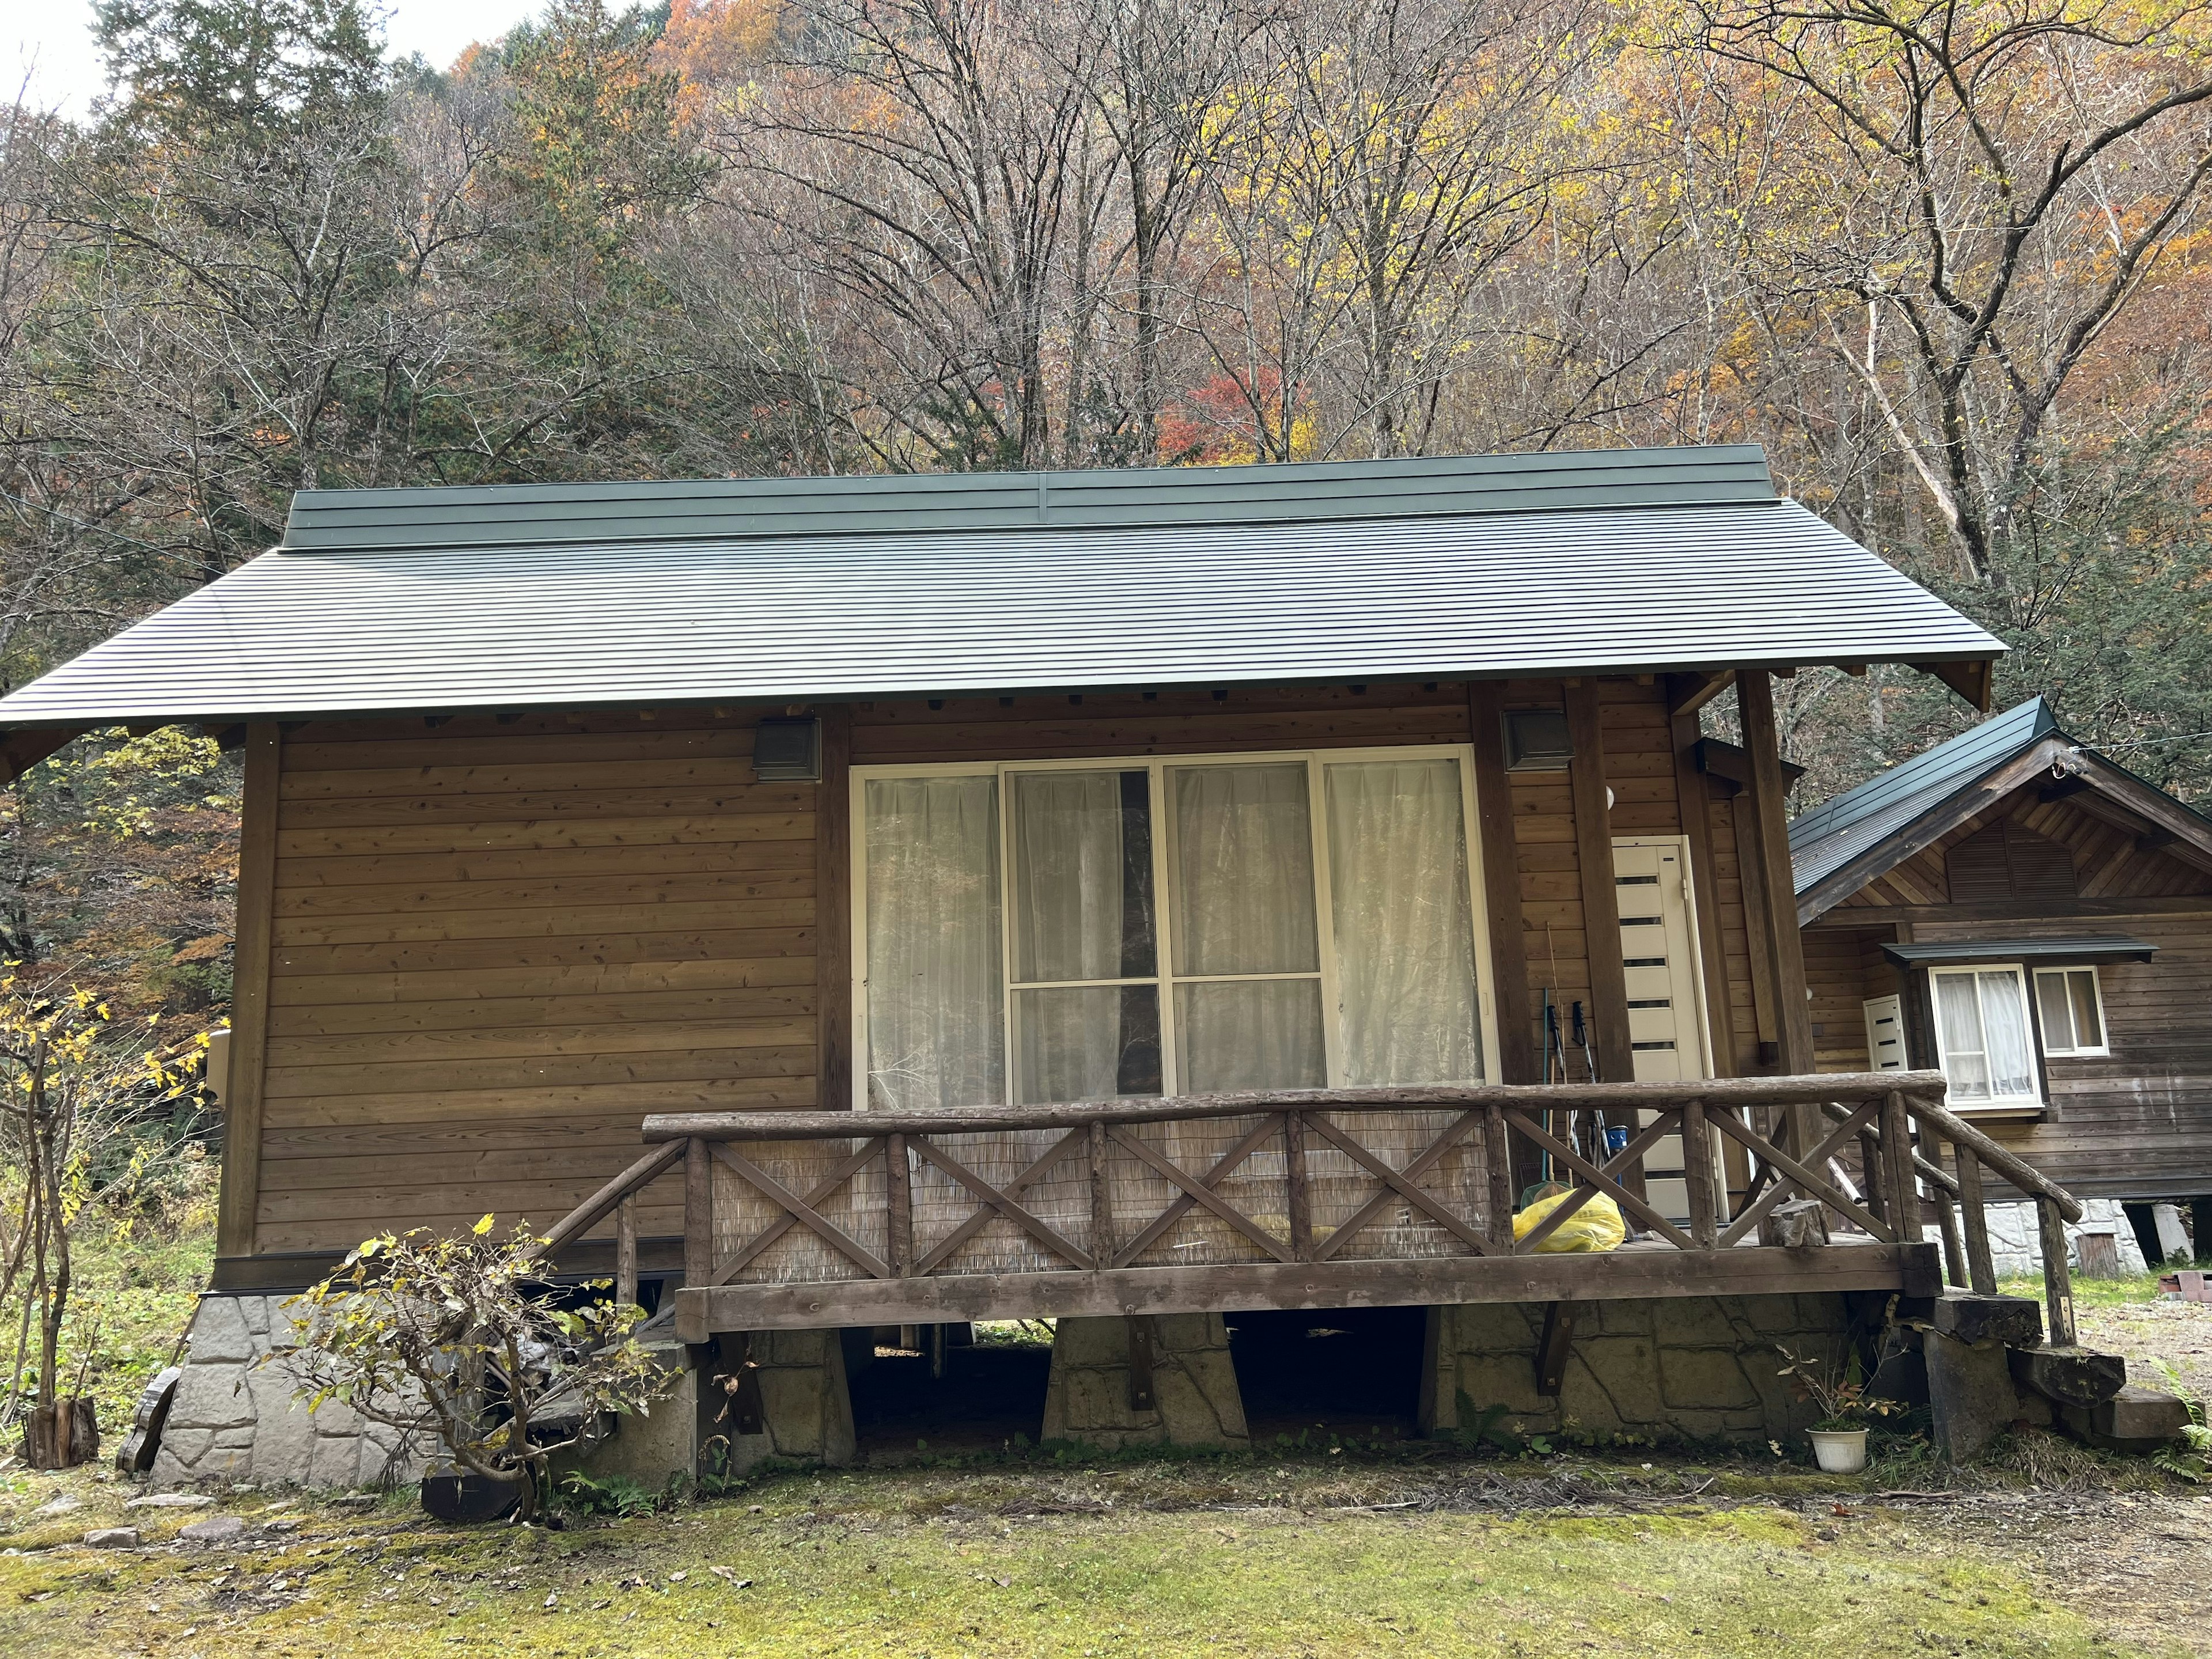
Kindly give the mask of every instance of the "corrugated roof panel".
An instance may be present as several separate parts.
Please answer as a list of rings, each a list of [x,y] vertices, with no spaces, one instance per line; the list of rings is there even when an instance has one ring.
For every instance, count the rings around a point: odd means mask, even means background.
[[[1762,450],[1753,445],[1235,466],[750,479],[299,492],[293,503],[284,544],[291,550],[575,543],[599,541],[846,534],[884,532],[1159,526],[1522,512],[1610,506],[1770,502],[1776,499]]]
[[[1186,527],[945,532],[732,541],[276,552],[264,556],[2,701],[0,724],[610,705],[1264,682],[1453,678],[1848,661],[1974,659],[1999,654],[2000,642],[1800,506],[1781,503],[1227,526],[1197,533]]]
[[[1813,844],[1888,807],[1905,796],[1919,797],[1941,786],[1961,783],[1991,769],[2057,728],[2048,703],[2039,696],[1985,720],[1957,737],[1942,743],[1800,815],[1789,827],[1792,848],[1810,850]]]

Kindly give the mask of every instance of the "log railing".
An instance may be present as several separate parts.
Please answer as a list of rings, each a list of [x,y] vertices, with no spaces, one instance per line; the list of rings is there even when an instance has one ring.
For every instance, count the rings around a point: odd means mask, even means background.
[[[1837,1242],[1917,1244],[1932,1203],[1952,1282],[1988,1293],[1996,1285],[1980,1193],[1985,1166],[2039,1205],[2054,1343],[2074,1339],[2063,1228],[2081,1209],[2064,1191],[1945,1107],[1940,1073],[1888,1073],[1643,1085],[1397,1088],[1253,1092],[921,1114],[776,1112],[662,1115],[643,1121],[649,1151],[551,1230],[549,1255],[616,1215],[617,1294],[635,1297],[637,1194],[682,1167],[686,1286],[942,1279],[963,1273],[1110,1273],[1188,1260],[1272,1264],[1350,1263],[1443,1255],[1505,1259],[1531,1255],[1598,1195],[1612,1200],[1646,1249],[1714,1252],[1754,1243],[1782,1204],[1811,1200]],[[1518,1179],[1540,1165],[1569,1195],[1519,1239],[1513,1233]],[[1656,1182],[1679,1181],[1681,1202],[1670,1212],[1653,1198]],[[974,1251],[995,1223],[1000,1255],[981,1267]],[[1722,1170],[1752,1171],[1733,1191]],[[1662,1145],[1674,1156],[1664,1170],[1651,1165]]]

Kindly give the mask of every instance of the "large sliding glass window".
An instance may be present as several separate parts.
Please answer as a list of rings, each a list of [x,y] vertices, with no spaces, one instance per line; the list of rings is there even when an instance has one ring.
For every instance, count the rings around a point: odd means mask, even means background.
[[[860,787],[867,1099],[877,1108],[935,1109],[1267,1088],[1478,1081],[1484,1072],[1463,758],[1455,750],[1005,766],[903,776],[865,775]]]

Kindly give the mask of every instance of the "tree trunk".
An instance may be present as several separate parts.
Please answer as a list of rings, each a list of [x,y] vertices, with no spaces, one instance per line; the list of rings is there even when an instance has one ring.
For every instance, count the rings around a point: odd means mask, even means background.
[[[34,1408],[27,1419],[22,1455],[30,1468],[45,1470],[74,1468],[94,1461],[99,1453],[99,1434],[94,1401],[89,1396],[71,1396]]]

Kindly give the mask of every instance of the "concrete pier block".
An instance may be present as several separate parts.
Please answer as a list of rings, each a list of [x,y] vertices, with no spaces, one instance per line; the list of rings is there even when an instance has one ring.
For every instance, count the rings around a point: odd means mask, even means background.
[[[1117,1317],[1066,1318],[1057,1321],[1042,1434],[1045,1441],[1074,1441],[1109,1449],[1137,1445],[1249,1446],[1249,1436],[1222,1314],[1152,1316],[1153,1407],[1133,1409],[1130,1401],[1131,1346],[1128,1320]]]

